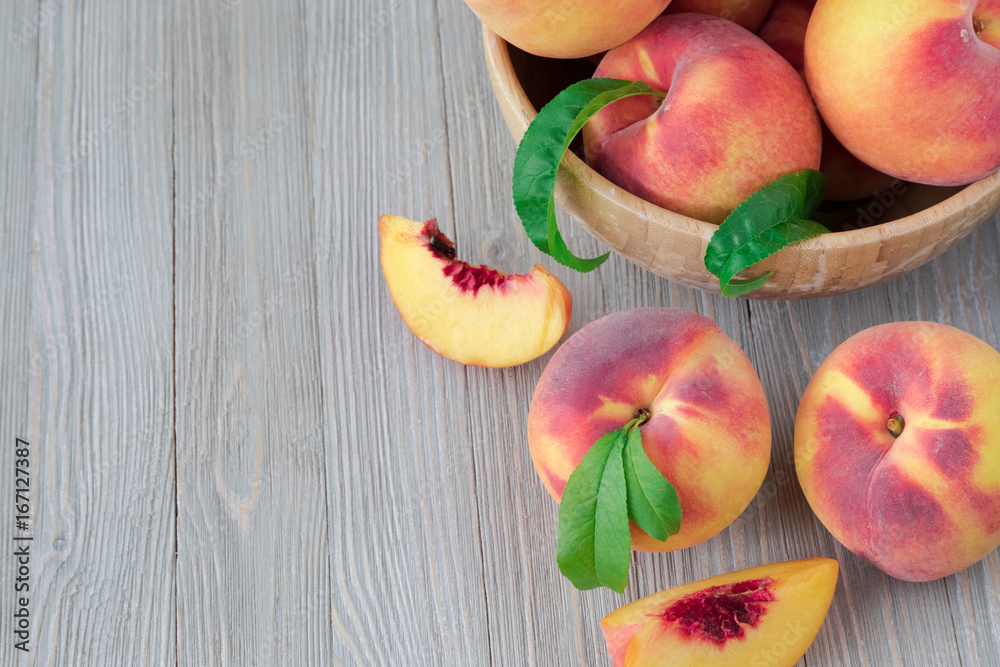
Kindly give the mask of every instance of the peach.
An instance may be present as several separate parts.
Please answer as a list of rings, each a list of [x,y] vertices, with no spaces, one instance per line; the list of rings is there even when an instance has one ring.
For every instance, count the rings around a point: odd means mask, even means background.
[[[584,128],[586,160],[593,168],[620,187],[659,206],[687,216],[719,224],[744,198],[783,174],[819,166],[821,145],[820,122],[805,84],[789,64],[753,34],[725,19],[695,14],[663,15],[630,42],[607,53],[594,76],[644,81],[667,96],[662,100],[653,96],[639,96],[620,100],[598,112]]]
[[[844,341],[821,365],[807,387],[798,409],[794,439],[796,471],[805,496],[817,516],[837,540],[893,577],[910,581],[925,581],[943,577],[970,566],[1000,546],[1000,405],[995,396],[1000,377],[1000,354],[976,337],[946,325],[924,322],[902,322],[872,327]]]
[[[449,359],[470,365],[502,367],[523,363],[542,355],[554,346],[565,332],[572,311],[572,299],[564,284],[538,264],[527,275],[508,275],[482,265],[474,266],[457,259],[454,245],[439,229],[435,219],[422,223],[395,216],[382,216],[379,221],[382,267],[390,293],[407,326],[426,345]]]
[[[751,31],[756,31],[765,19],[772,4],[772,0],[674,0],[667,9],[668,13],[694,12],[718,17],[729,20]]]
[[[820,170],[826,178],[827,184],[826,199],[834,201],[852,201],[866,198],[892,186],[896,179],[869,166],[850,153],[823,124],[822,156]],[[776,0],[766,20],[756,34],[784,58],[804,77],[804,45],[807,28],[816,0]]]
[[[539,56],[555,58],[580,58],[603,52],[625,42],[637,34],[662,12],[670,0],[465,0],[467,4],[484,24],[507,41],[525,51]]]
[[[760,566],[722,575],[669,589],[636,601],[613,612],[602,619],[601,626],[614,667],[690,667],[711,665],[742,667],[791,667],[803,656],[818,632],[828,612],[835,591],[839,568],[837,560],[814,558]]]
[[[652,415],[640,428],[643,446],[651,462],[676,488],[683,516],[679,533],[659,542],[632,524],[632,548],[645,551],[672,551],[702,542],[724,529],[745,509],[761,485],[769,464],[771,435],[767,403],[759,380],[744,352],[707,317],[681,309],[647,308],[614,313],[587,325],[565,342],[552,356],[537,385],[529,408],[528,439],[532,461],[546,489],[558,501],[571,473],[598,438],[624,426],[644,409]]]
[[[849,151],[874,168],[900,179],[941,186],[964,185],[1000,169],[1000,38],[1000,0],[880,0],[819,0],[809,23],[805,45],[805,73],[817,107],[830,129]]]
[[[893,186],[899,180],[866,164],[845,148],[824,124],[823,129],[823,150],[820,170],[826,178],[827,188],[825,199],[831,201],[850,202],[868,198]]]
[[[775,0],[767,17],[756,32],[759,37],[792,65],[804,77],[804,43],[807,26],[817,0]]]

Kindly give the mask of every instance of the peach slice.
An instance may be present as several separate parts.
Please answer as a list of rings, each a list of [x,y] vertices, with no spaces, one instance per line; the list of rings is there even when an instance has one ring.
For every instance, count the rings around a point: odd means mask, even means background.
[[[791,667],[802,657],[814,639],[828,612],[837,582],[839,567],[837,560],[814,558],[755,567],[672,588],[636,601],[613,612],[602,619],[601,626],[614,667],[726,666],[753,667],[759,665]]]
[[[468,365],[506,367],[530,361],[551,349],[565,332],[572,311],[572,298],[565,286],[539,264],[525,275],[505,274],[483,265],[474,266],[457,259],[454,243],[440,232],[435,219],[422,223],[395,216],[383,215],[379,220],[382,268],[392,297],[407,326],[426,345],[446,358]]]

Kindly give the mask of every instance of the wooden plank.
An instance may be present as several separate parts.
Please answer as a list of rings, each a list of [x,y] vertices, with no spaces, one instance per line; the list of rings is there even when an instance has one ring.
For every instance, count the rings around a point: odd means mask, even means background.
[[[185,3],[17,2],[0,4],[6,34],[0,51],[0,212],[0,439],[20,432],[33,444],[32,638],[35,652],[26,656],[4,642],[0,664],[607,665],[598,620],[620,605],[669,586],[761,563],[818,555],[835,556],[844,567],[833,610],[802,665],[993,665],[1000,654],[1000,553],[937,583],[911,584],[892,580],[838,545],[812,514],[795,480],[792,435],[797,402],[815,368],[837,344],[868,325],[920,318],[953,324],[1000,348],[1000,221],[995,219],[933,263],[888,284],[843,297],[797,303],[728,301],[665,282],[616,257],[592,275],[573,275],[535,252],[520,230],[509,198],[513,147],[489,88],[476,19],[461,2],[198,0]],[[379,265],[376,220],[380,212],[439,219],[466,259],[522,273],[538,260],[564,279],[576,298],[570,333],[607,313],[640,306],[679,306],[708,314],[748,352],[768,392],[774,433],[772,465],[759,496],[730,528],[702,545],[674,554],[635,554],[627,594],[574,591],[554,563],[557,509],[534,474],[525,437],[529,398],[548,357],[506,371],[463,367],[440,358],[409,334],[387,294]],[[563,214],[559,218],[572,249],[597,253],[600,246]],[[0,441],[0,497],[12,496],[13,455]],[[7,549],[0,568],[10,582],[15,562]],[[10,628],[12,605],[3,604],[0,625]],[[0,522],[2,536],[14,531],[9,510]]]
[[[43,12],[35,2],[38,48],[36,124],[16,128],[29,136],[37,130],[38,162],[32,168],[36,191],[31,265],[33,374],[29,439],[37,456],[32,600],[35,647],[26,664],[143,664],[174,660],[174,517],[171,250],[172,181],[170,158],[172,131],[168,28],[163,3],[118,1],[99,3],[50,3]]]
[[[452,181],[449,166],[449,116],[442,90],[446,88],[441,42],[449,27],[439,25],[431,4],[388,1],[368,3],[311,3],[307,21],[310,49],[309,78],[313,101],[313,178],[316,206],[322,361],[327,400],[327,462],[332,553],[334,656],[348,665],[490,665],[490,651],[477,506],[492,499],[480,493],[474,465],[475,431],[468,408],[467,370],[432,353],[406,329],[388,295],[380,269],[377,218],[384,212],[420,219],[438,216],[444,228],[461,245],[476,221],[459,219],[455,212],[455,192],[469,184]]]
[[[0,626],[7,630],[6,641],[0,643],[0,664],[13,665],[25,662],[26,656],[14,646],[21,639],[14,636],[16,599],[28,598],[28,622],[37,609],[30,581],[17,583],[18,565],[14,552],[19,545],[11,540],[13,536],[25,537],[35,531],[29,518],[29,530],[18,530],[15,517],[16,439],[30,437],[29,405],[32,388],[32,371],[40,366],[38,357],[33,358],[31,347],[31,240],[35,209],[35,171],[37,150],[36,109],[38,33],[33,24],[38,8],[29,2],[0,3],[0,24],[6,33],[0,36],[0,136],[0,234],[0,393],[0,498],[5,499],[0,516],[0,537],[9,547],[0,552],[0,575],[9,594],[0,610]],[[37,484],[38,476],[33,474],[38,460],[36,447],[25,467]],[[38,629],[28,626],[28,648],[34,647]],[[40,543],[34,549],[33,565],[38,572]],[[28,492],[32,505],[36,506],[37,490]]]
[[[177,78],[174,98],[176,113],[176,300],[178,572],[178,662],[189,665],[244,664],[327,664],[331,661],[329,544],[324,456],[324,397],[321,383],[311,184],[306,150],[309,127],[304,17],[301,4],[246,0],[227,2],[198,1],[176,5],[177,21],[172,32]]]

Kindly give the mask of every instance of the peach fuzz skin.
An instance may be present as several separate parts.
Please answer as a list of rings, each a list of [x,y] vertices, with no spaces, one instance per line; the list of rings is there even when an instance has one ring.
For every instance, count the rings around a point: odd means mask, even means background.
[[[995,395],[1000,376],[1000,354],[978,339],[957,329],[936,323],[904,322],[873,327],[856,335],[838,347],[818,369],[800,402],[795,427],[795,464],[802,490],[815,513],[837,540],[893,577],[910,581],[927,581],[953,574],[977,562],[1000,545],[1000,406]],[[895,438],[886,425],[897,414],[902,417],[902,433]]]
[[[986,176],[1000,168],[1000,38],[1000,0],[880,0],[819,0],[809,24],[805,48],[805,69],[808,83],[823,119],[846,148],[872,167],[903,180],[942,186],[963,185]]]
[[[756,31],[765,19],[772,4],[772,0],[674,0],[667,9],[668,13],[695,12],[714,16],[729,20],[751,31]]]
[[[580,58],[603,52],[627,41],[637,34],[663,11],[670,0],[465,0],[467,4],[482,22],[508,42],[525,51],[539,56],[555,58]]]
[[[585,150],[589,165],[621,188],[671,211],[712,223],[720,223],[743,199],[783,174],[819,166],[821,146],[820,122],[804,82],[792,67],[755,35],[724,19],[695,14],[663,15],[632,41],[607,53],[594,76],[639,80],[668,95],[662,100],[650,95],[627,98],[600,110],[583,129]]]
[[[762,483],[769,464],[771,435],[767,404],[759,379],[744,352],[709,319],[696,313],[680,309],[648,308],[615,313],[589,324],[566,341],[551,358],[536,387],[529,410],[528,439],[533,463],[545,487],[558,501],[572,471],[599,438],[626,425],[641,408],[649,409],[653,415],[640,429],[644,448],[652,463],[675,486],[683,514],[680,532],[661,543],[632,525],[632,548],[644,551],[672,551],[698,544],[723,530],[745,509]]]
[[[869,166],[848,151],[824,124],[823,131],[820,170],[826,178],[827,188],[825,199],[832,201],[852,201],[866,198],[891,186],[896,179]],[[808,23],[817,0],[776,0],[767,19],[756,34],[785,59],[804,77],[804,46]]]

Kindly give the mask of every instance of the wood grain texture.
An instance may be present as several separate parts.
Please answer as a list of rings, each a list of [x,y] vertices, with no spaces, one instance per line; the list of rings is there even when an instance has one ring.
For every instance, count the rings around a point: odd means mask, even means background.
[[[161,67],[169,59],[168,24],[160,2],[53,3],[37,14],[38,37],[35,196],[31,261],[32,329],[31,442],[36,455],[32,571],[32,626],[34,646],[26,664],[143,664],[174,659],[174,525],[171,233],[172,208],[170,74]]]
[[[32,22],[38,12],[33,2],[9,2],[0,4],[0,110],[0,236],[0,388],[0,498],[4,499],[0,513],[0,534],[6,546],[14,545],[10,537],[31,533],[17,530],[14,518],[16,437],[29,438],[32,383],[31,324],[31,255],[33,223],[35,212],[35,167],[38,147],[36,125],[36,88],[38,36]],[[0,573],[5,591],[12,591],[0,607],[0,626],[8,632],[0,644],[0,665],[18,665],[20,652],[15,648],[13,636],[15,604],[13,599],[31,591],[14,591],[18,564],[12,547],[0,549]],[[29,470],[38,463],[37,448],[29,458]],[[29,602],[29,611],[37,607]]]
[[[814,369],[837,344],[868,325],[922,318],[952,324],[1000,348],[1000,221],[994,217],[938,258],[894,281],[843,296],[799,303],[729,300],[656,277],[617,255],[591,275],[567,272],[536,252],[521,230],[511,203],[510,174],[515,147],[491,88],[479,23],[461,0],[412,3],[395,0],[193,0],[183,3],[59,1],[0,4],[0,26],[15,26],[0,49],[0,212],[0,353],[0,439],[26,433],[35,448],[33,654],[16,655],[9,641],[0,643],[0,664],[160,665],[609,665],[598,619],[623,604],[676,584],[768,562],[811,556],[835,556],[843,571],[830,616],[800,666],[989,667],[1000,663],[1000,556],[996,553],[966,571],[926,585],[894,581],[839,546],[813,516],[795,480],[791,435],[798,401]],[[774,434],[772,463],[760,493],[736,522],[707,543],[674,554],[634,554],[627,593],[578,592],[559,574],[554,558],[557,509],[533,471],[525,435],[530,396],[549,356],[509,370],[467,368],[440,358],[410,334],[391,301],[379,266],[377,219],[381,213],[438,219],[465,259],[523,273],[538,261],[564,278],[575,299],[569,334],[607,313],[642,306],[677,306],[706,314],[749,353],[768,394]],[[572,250],[596,255],[603,246],[561,211],[558,219]],[[11,496],[13,457],[0,443],[0,498]],[[0,510],[0,540],[11,534],[9,503]],[[0,598],[0,627],[9,628],[11,604]],[[3,555],[0,570],[9,583],[14,560]]]
[[[177,23],[173,33],[175,75],[175,262],[177,405],[177,662],[188,665],[328,664],[330,660],[329,530],[326,506],[324,392],[321,380],[311,185],[307,155],[309,118],[304,15],[301,3],[276,3],[263,0],[199,1],[174,5]]]
[[[477,485],[468,401],[470,389],[466,370],[432,354],[406,330],[386,291],[379,262],[377,220],[379,213],[398,213],[420,218],[436,216],[461,247],[475,221],[459,224],[454,207],[454,188],[466,188],[450,178],[448,80],[444,72],[440,9],[433,3],[390,2],[313,3],[309,16],[309,76],[313,92],[313,167],[323,379],[326,387],[328,502],[331,524],[332,611],[335,658],[345,664],[371,665],[396,664],[489,665],[488,607],[484,589],[478,505],[484,501]]]

